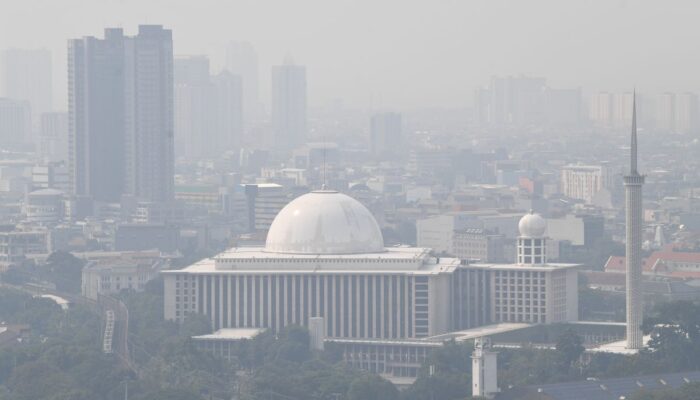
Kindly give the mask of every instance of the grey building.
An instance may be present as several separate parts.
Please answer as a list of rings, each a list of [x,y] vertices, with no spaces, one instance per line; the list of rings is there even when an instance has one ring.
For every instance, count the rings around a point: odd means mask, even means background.
[[[304,66],[287,64],[272,67],[272,121],[276,148],[292,148],[305,143],[307,130],[307,115],[306,70]]]
[[[73,193],[79,196],[89,196],[98,201],[116,202],[125,194],[152,201],[167,201],[172,198],[174,158],[173,151],[173,63],[171,31],[155,25],[141,25],[137,36],[124,36],[122,29],[114,28],[106,29],[104,40],[92,37],[70,40],[68,46],[69,130],[69,160]]]
[[[370,119],[370,136],[369,141],[371,154],[375,156],[388,156],[401,154],[402,146],[402,116],[398,113],[387,112],[373,115]]]

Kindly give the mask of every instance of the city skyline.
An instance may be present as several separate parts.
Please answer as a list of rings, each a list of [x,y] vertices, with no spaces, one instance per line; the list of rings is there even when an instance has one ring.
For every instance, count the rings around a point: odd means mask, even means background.
[[[222,8],[213,2],[193,6],[180,4],[171,8],[159,8],[159,2],[107,1],[85,4],[70,0],[39,15],[19,26],[11,19],[0,18],[0,48],[50,48],[55,61],[54,88],[56,101],[65,101],[64,47],[66,38],[98,34],[104,26],[122,26],[126,29],[145,23],[163,24],[174,31],[175,55],[208,54],[216,71],[226,65],[226,47],[230,41],[251,42],[259,57],[260,98],[269,103],[269,83],[266,71],[287,53],[309,68],[310,106],[322,106],[338,98],[353,107],[463,107],[472,104],[472,92],[494,75],[502,76],[517,75],[545,76],[557,87],[582,87],[593,92],[603,90],[620,91],[636,84],[641,92],[700,91],[693,74],[700,66],[700,59],[694,53],[680,50],[692,46],[692,1],[675,1],[670,8],[649,2],[637,3],[632,7],[624,2],[590,4],[584,1],[566,2],[542,1],[537,5],[511,4],[487,2],[464,3],[445,1],[441,7],[431,7],[427,13],[424,5],[401,3],[401,19],[392,18],[395,9],[393,3],[343,2],[330,5],[317,1],[305,1],[299,6],[274,1],[264,6],[245,1]],[[34,0],[11,4],[6,16],[29,14],[38,3]],[[676,23],[664,25],[665,29],[645,29],[659,17]],[[36,34],[36,23],[49,27],[56,33],[47,37]],[[309,6],[316,7],[321,18],[306,17],[301,11]],[[548,33],[562,29],[571,33],[569,39],[555,38]],[[596,21],[596,30],[590,29],[583,21]],[[348,26],[356,23],[367,28],[359,31]],[[505,34],[510,29],[520,32],[517,37]],[[661,74],[669,66],[673,66],[673,74]],[[413,87],[405,88],[402,82],[415,81]],[[41,15],[61,16],[46,21]],[[383,29],[390,20],[393,29]],[[287,34],[276,36],[277,28]],[[93,19],[83,17],[89,15],[101,15]],[[362,61],[370,57],[371,65]],[[423,21],[423,14],[431,17]]]

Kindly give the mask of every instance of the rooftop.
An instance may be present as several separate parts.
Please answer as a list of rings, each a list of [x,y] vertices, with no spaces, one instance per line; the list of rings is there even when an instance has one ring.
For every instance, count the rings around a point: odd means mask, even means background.
[[[251,339],[261,333],[265,331],[265,328],[225,328],[215,331],[214,333],[196,336],[191,337],[194,340],[236,340]]]

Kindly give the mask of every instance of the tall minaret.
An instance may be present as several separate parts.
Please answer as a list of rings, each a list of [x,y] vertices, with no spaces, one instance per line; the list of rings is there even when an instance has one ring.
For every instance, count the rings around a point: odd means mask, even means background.
[[[632,119],[631,140],[630,173],[624,177],[625,195],[626,233],[626,316],[627,325],[626,330],[627,349],[641,349],[643,345],[641,327],[643,310],[642,303],[643,299],[642,286],[642,261],[641,256],[642,234],[642,186],[645,180],[644,176],[640,175],[637,170],[636,94],[633,94],[633,112]]]

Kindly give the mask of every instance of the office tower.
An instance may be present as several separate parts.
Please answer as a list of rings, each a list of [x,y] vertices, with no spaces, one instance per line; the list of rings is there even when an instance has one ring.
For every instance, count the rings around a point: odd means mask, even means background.
[[[678,94],[676,100],[676,128],[678,133],[685,134],[697,134],[700,129],[700,112],[697,94],[687,92]]]
[[[141,25],[137,36],[124,36],[122,29],[105,29],[105,39],[90,37],[68,41],[69,97],[69,162],[74,195],[91,197],[96,201],[117,202],[124,194],[148,201],[168,201],[172,199],[174,162],[173,147],[173,63],[171,31],[155,25]]]
[[[24,100],[29,102],[35,125],[38,127],[42,113],[52,111],[52,83],[51,54],[49,50],[43,49],[9,49],[3,51],[0,57],[0,85],[2,96],[17,100]]]
[[[290,149],[306,142],[306,112],[307,104],[306,81],[306,67],[286,63],[286,65],[272,66],[272,122],[276,147]]]
[[[242,97],[244,121],[246,125],[250,125],[254,120],[258,118],[260,113],[258,63],[258,57],[256,51],[249,42],[230,42],[227,47],[226,52],[226,68],[230,73],[240,76],[242,83],[243,93]]]
[[[184,156],[188,158],[198,158],[205,157],[211,154],[210,113],[209,95],[210,90],[209,73],[210,65],[207,56],[181,56],[174,59],[175,125],[175,148],[177,156]]]
[[[639,174],[637,168],[636,98],[633,93],[632,102],[632,120],[630,166],[629,174],[624,177],[625,196],[626,230],[626,330],[627,349],[640,349],[643,345],[641,326],[642,322],[642,264],[641,251],[643,222],[642,217],[643,210],[642,205],[642,186],[645,180],[644,176]]]
[[[50,161],[68,161],[68,114],[65,112],[50,112],[41,115],[41,121],[39,138],[40,152],[43,157]]]
[[[243,141],[243,86],[241,77],[233,74],[227,71],[224,71],[211,78],[211,94],[213,117],[212,115],[213,127],[213,141],[216,145],[216,149],[219,153],[224,151],[231,150],[236,151],[240,149]]]
[[[372,115],[370,119],[370,151],[373,156],[381,157],[398,155],[402,153],[402,116],[398,113],[388,112]]]
[[[16,146],[25,144],[29,142],[31,138],[31,117],[30,106],[27,101],[17,100],[5,98],[0,98],[0,146]]]

